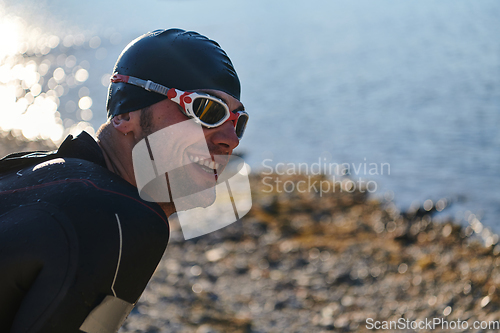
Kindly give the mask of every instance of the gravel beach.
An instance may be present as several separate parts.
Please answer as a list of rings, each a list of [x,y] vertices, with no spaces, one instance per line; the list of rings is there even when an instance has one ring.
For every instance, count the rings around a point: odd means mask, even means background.
[[[367,332],[377,330],[404,332],[494,332],[500,330],[500,248],[498,236],[493,234],[472,214],[466,215],[469,225],[465,226],[433,216],[450,204],[443,200],[401,213],[392,201],[371,198],[363,188],[353,189],[337,184],[334,191],[319,193],[314,191],[270,192],[261,175],[250,176],[253,206],[249,213],[240,220],[216,232],[186,241],[177,225],[173,222],[171,238],[164,256],[147,288],[119,332],[123,333],[142,332],[214,333],[237,332],[261,333],[274,332]],[[55,148],[48,143],[22,140],[13,132],[0,134],[0,152],[6,154],[14,151]],[[297,184],[300,180],[327,181],[320,176],[271,176]]]
[[[352,191],[337,184],[336,190],[320,194],[312,192],[268,193],[259,175],[251,175],[253,206],[250,212],[239,221],[223,229],[186,242],[175,225],[164,257],[138,304],[119,332],[196,332],[364,332],[382,328],[402,332],[497,332],[500,318],[500,246],[496,245],[499,236],[483,233],[481,224],[471,213],[467,227],[433,217],[434,211],[443,209],[446,202],[419,208],[409,212],[400,212],[391,201],[381,201],[370,198],[362,188]],[[297,182],[302,176],[290,176],[281,180]]]

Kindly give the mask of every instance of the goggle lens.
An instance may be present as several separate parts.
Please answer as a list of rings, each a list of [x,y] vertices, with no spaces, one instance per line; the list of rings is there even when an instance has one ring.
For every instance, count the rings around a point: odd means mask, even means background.
[[[207,124],[214,125],[218,123],[226,116],[227,112],[223,105],[210,99],[206,98],[199,97],[194,99],[193,104],[193,110],[195,115],[203,122]]]
[[[248,119],[249,118],[247,114],[245,113],[240,113],[235,127],[235,131],[238,138],[241,139],[245,130]]]

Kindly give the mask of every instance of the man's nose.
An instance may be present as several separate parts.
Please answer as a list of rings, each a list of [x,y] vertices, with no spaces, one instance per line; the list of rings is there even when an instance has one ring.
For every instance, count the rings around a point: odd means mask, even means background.
[[[236,148],[239,144],[239,140],[236,134],[233,122],[231,121],[226,121],[225,123],[218,127],[212,129],[211,141],[215,144],[230,149],[231,151]]]

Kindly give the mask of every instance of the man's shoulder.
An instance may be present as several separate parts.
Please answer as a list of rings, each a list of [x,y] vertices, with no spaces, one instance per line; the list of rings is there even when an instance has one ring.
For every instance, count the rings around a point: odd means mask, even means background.
[[[147,202],[141,199],[136,187],[127,182],[122,178],[103,167],[90,161],[76,158],[55,158],[0,176],[0,198],[3,202],[2,208],[12,207],[37,201],[44,201],[54,204],[72,216],[83,214],[88,211],[93,213],[114,216],[115,213],[124,213],[131,214],[141,220],[157,220],[162,223],[167,224],[167,218],[157,203]]]
[[[87,211],[96,214],[108,215],[113,218],[115,213],[127,214],[143,220],[158,221],[163,224],[167,224],[167,218],[158,204],[144,201],[140,198],[137,188],[107,169],[100,147],[91,136],[84,132],[75,138],[68,136],[57,152],[48,153],[44,152],[34,152],[26,154],[16,154],[0,162],[0,166],[7,161],[11,163],[7,172],[0,173],[0,198],[4,204],[0,208],[0,214],[20,205],[27,204],[38,201],[44,201],[54,204],[73,217],[79,214],[84,216]]]

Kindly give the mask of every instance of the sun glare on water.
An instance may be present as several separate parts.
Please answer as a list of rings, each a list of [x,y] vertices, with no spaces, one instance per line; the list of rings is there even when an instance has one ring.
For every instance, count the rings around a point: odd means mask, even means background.
[[[93,118],[91,93],[84,83],[88,80],[90,63],[86,60],[79,61],[76,56],[79,49],[96,49],[96,60],[106,56],[106,51],[104,47],[99,48],[101,41],[99,37],[81,34],[60,36],[44,32],[38,27],[31,26],[22,18],[9,13],[0,2],[0,130],[31,140],[51,140],[57,144],[68,134],[78,134],[82,129],[95,136],[95,130],[89,122]]]

